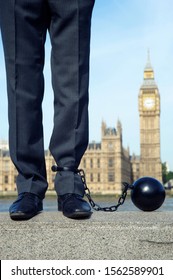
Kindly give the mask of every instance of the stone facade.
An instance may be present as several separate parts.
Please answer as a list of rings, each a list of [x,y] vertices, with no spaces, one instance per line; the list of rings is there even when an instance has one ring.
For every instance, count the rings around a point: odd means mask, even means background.
[[[87,184],[92,193],[100,193],[104,194],[115,193],[120,193],[122,186],[121,182],[126,181],[131,183],[131,167],[129,150],[122,147],[122,127],[120,122],[118,121],[117,125],[117,129],[107,127],[105,122],[102,122],[102,136],[101,143],[90,143],[88,148],[81,162],[80,167],[85,170],[86,174],[86,178]]]
[[[16,185],[15,185],[17,174],[17,172],[12,162],[11,161],[9,154],[9,151],[5,149],[0,149],[0,192],[5,191],[15,191],[16,189]]]

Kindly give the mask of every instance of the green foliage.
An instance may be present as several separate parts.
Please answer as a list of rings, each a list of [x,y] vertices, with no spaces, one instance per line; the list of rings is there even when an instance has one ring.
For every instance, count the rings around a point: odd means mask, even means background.
[[[163,183],[166,183],[167,171],[166,163],[162,163],[162,179]]]
[[[165,183],[172,179],[173,179],[173,171],[169,171],[169,173],[167,170],[166,163],[162,163],[162,177],[163,183]]]
[[[169,180],[173,179],[173,172],[171,170],[169,173],[168,171],[167,177],[167,181],[169,181]]]

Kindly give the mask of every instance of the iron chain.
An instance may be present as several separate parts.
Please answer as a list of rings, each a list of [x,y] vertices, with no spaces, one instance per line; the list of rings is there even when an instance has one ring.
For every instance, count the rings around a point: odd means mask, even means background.
[[[127,194],[128,189],[131,187],[128,183],[124,182],[122,183],[124,187],[124,190],[123,190],[121,195],[118,201],[117,205],[115,205],[108,207],[102,207],[94,202],[92,198],[91,199],[91,194],[86,182],[85,173],[83,169],[79,169],[78,172],[79,175],[80,173],[81,178],[85,188],[85,194],[88,199],[88,200],[90,204],[94,210],[99,211],[112,212],[117,211],[120,205],[124,204]]]

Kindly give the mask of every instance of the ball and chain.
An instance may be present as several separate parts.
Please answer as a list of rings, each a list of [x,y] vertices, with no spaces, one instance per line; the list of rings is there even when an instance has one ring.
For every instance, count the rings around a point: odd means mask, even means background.
[[[102,207],[96,203],[94,201],[91,196],[91,193],[87,185],[85,173],[83,169],[77,169],[73,167],[61,167],[53,165],[52,167],[52,171],[54,172],[58,172],[69,171],[73,172],[76,174],[80,175],[85,189],[85,195],[87,198],[92,208],[96,211],[112,212],[117,211],[117,210],[120,206],[124,204],[127,194],[128,190],[131,190],[131,199],[135,206],[141,210],[146,211],[153,211],[159,208],[163,203],[165,199],[165,190],[163,186],[159,181],[152,177],[142,177],[138,179],[132,184],[130,184],[126,182],[122,182],[123,188],[117,204],[112,206]]]

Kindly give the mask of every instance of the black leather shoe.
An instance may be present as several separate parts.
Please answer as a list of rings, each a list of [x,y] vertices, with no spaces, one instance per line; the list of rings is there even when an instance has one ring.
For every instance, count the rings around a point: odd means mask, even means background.
[[[12,220],[27,220],[33,217],[43,210],[43,206],[42,201],[38,196],[32,193],[27,192],[19,194],[17,200],[10,206],[9,210],[10,216]]]
[[[89,218],[92,214],[91,208],[90,206],[80,195],[76,194],[67,194],[59,196],[58,197],[58,210],[63,212],[63,215],[69,218],[76,219],[82,219]]]

